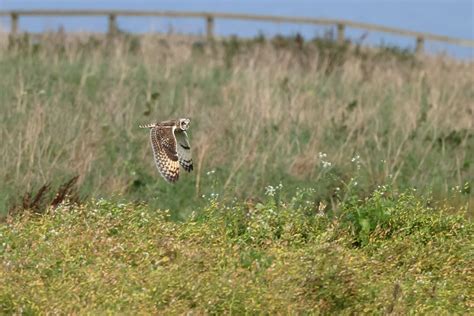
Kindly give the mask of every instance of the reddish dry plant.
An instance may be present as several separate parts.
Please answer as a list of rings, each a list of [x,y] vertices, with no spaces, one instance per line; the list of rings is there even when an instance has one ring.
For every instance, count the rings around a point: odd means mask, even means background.
[[[50,183],[46,183],[41,186],[35,194],[31,191],[26,192],[20,199],[20,201],[12,204],[8,211],[7,216],[12,216],[26,211],[30,211],[36,214],[40,214],[44,212],[49,208],[55,208],[63,202],[67,200],[69,203],[76,204],[80,204],[82,200],[79,195],[78,189],[76,185],[79,176],[75,176],[62,184],[55,190],[53,190]]]

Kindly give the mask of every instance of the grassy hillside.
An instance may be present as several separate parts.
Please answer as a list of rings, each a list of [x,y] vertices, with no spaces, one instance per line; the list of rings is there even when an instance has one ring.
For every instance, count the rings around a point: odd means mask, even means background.
[[[50,34],[38,42],[26,36],[0,49],[0,265],[0,314],[182,314],[190,312],[200,314],[472,314],[474,310],[474,232],[472,200],[474,139],[473,135],[474,63],[414,54],[397,48],[364,49],[355,45],[338,45],[326,39],[303,42],[301,37],[243,40],[230,39],[208,44],[190,38],[153,36],[104,38]],[[162,180],[153,164],[147,132],[138,128],[138,124],[179,117],[192,118],[190,136],[196,169],[173,186]]]
[[[61,34],[50,34],[37,43],[22,37],[15,46],[0,48],[0,137],[2,141],[0,149],[0,204],[3,212],[15,202],[23,192],[35,192],[45,183],[57,185],[77,175],[81,194],[87,197],[101,197],[146,202],[152,206],[171,210],[173,217],[187,217],[193,210],[192,205],[203,205],[210,194],[222,198],[261,198],[266,186],[282,183],[290,194],[298,187],[315,188],[314,200],[332,201],[351,184],[363,197],[379,185],[386,184],[402,189],[414,187],[423,192],[434,191],[436,197],[445,197],[453,190],[459,193],[461,204],[469,203],[474,172],[473,102],[474,64],[441,57],[422,56],[416,59],[410,52],[392,48],[372,50],[346,45],[339,46],[328,40],[303,41],[299,38],[256,39],[251,41],[227,40],[210,45],[187,38],[150,36],[138,38],[123,37],[110,41],[87,36],[65,37]],[[195,172],[183,176],[179,185],[170,186],[160,178],[152,161],[147,132],[138,128],[138,124],[184,116],[193,119],[190,134],[195,162]]]
[[[117,204],[102,200],[92,201],[80,207],[65,204],[42,215],[25,213],[0,227],[0,314],[23,313],[138,314],[229,313],[277,313],[290,314],[308,312],[320,314],[386,313],[405,314],[471,314],[474,310],[473,222],[465,220],[465,209],[454,210],[443,207],[432,208],[430,200],[417,198],[409,192],[394,196],[392,192],[382,188],[364,200],[353,200],[344,204],[339,215],[324,211],[307,200],[308,192],[301,191],[284,204],[277,197],[279,190],[269,194],[262,203],[223,205],[211,199],[200,214],[182,223],[170,221],[168,212],[131,204]]]

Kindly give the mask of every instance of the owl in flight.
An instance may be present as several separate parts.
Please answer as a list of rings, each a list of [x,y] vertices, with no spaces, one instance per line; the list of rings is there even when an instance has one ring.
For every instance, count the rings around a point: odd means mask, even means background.
[[[176,182],[179,177],[180,164],[183,168],[183,169],[189,172],[193,169],[193,165],[189,142],[186,130],[189,128],[190,120],[185,118],[175,120],[171,120],[139,126],[141,128],[150,128],[150,140],[155,163],[161,175],[169,182]]]

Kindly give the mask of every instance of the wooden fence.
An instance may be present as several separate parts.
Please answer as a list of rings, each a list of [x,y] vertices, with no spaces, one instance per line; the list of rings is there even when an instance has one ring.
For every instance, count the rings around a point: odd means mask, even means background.
[[[337,26],[337,40],[344,43],[345,37],[345,29],[349,27],[357,29],[361,29],[370,31],[387,33],[414,38],[416,42],[416,52],[422,52],[425,40],[443,42],[456,45],[474,47],[474,40],[462,39],[429,33],[419,32],[365,23],[355,22],[346,20],[275,16],[225,13],[197,12],[161,11],[141,11],[107,10],[16,10],[14,11],[0,11],[0,16],[10,16],[11,20],[11,34],[16,35],[19,31],[19,21],[21,16],[101,16],[108,17],[108,31],[111,35],[118,30],[117,21],[117,16],[128,17],[163,17],[186,18],[201,18],[205,20],[206,26],[206,32],[208,40],[212,40],[214,36],[214,23],[216,19],[245,20],[279,23],[305,24]]]

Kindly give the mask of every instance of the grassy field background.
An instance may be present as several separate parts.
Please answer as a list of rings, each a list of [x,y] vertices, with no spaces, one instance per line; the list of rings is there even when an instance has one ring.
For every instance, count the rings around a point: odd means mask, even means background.
[[[122,34],[114,38],[80,35],[48,34],[37,40],[25,35],[14,42],[0,41],[0,180],[0,314],[89,313],[243,314],[247,313],[382,314],[469,314],[474,310],[473,186],[474,172],[474,62],[453,60],[443,56],[413,55],[410,51],[392,47],[364,48],[354,44],[337,45],[330,39],[303,41],[300,37],[240,40],[231,38],[208,43],[190,37],[146,35],[139,37]],[[176,185],[167,184],[159,175],[153,162],[147,132],[137,125],[180,117],[191,117],[190,137],[196,170],[182,176]]]
[[[446,197],[453,189],[464,194],[464,203],[471,198],[470,190],[474,173],[473,158],[474,63],[429,56],[416,58],[409,52],[393,48],[372,50],[336,45],[327,39],[304,43],[298,38],[257,39],[249,41],[230,39],[212,46],[189,38],[147,36],[140,38],[126,37],[110,42],[85,36],[73,37],[51,34],[35,45],[20,39],[17,49],[2,48],[0,63],[0,121],[1,202],[5,210],[21,192],[35,191],[46,182],[59,184],[78,174],[81,193],[89,197],[122,197],[128,201],[145,201],[153,206],[171,210],[178,217],[187,217],[196,203],[205,203],[202,197],[217,194],[221,197],[255,198],[263,196],[265,186],[283,184],[290,193],[297,187],[317,187],[315,199],[329,199],[352,182],[363,195],[382,184],[436,192],[435,196]],[[178,117],[190,117],[192,121],[190,133],[196,170],[189,175],[183,175],[178,185],[171,186],[162,180],[153,164],[147,132],[138,128],[138,124],[158,121]]]
[[[105,200],[91,201],[81,206],[63,204],[41,216],[23,213],[0,227],[0,279],[0,314],[185,314],[343,314],[452,314],[469,315],[474,310],[473,223],[465,220],[465,210],[444,208],[431,208],[429,200],[419,198],[409,192],[394,197],[388,189],[379,189],[365,201],[346,202],[338,216],[316,210],[311,206],[311,195],[297,194],[287,203],[278,202],[276,195],[269,195],[263,201],[252,206],[239,203],[227,204],[211,201],[196,215],[183,222],[170,221],[168,213],[133,204],[115,204]]]

